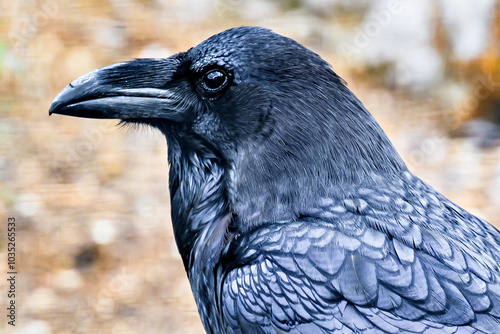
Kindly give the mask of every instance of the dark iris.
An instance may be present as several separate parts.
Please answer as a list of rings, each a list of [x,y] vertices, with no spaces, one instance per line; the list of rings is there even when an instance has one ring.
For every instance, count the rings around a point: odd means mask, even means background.
[[[227,75],[223,71],[216,69],[214,69],[205,74],[203,78],[203,82],[205,86],[208,90],[215,91],[216,91],[224,87],[227,82]]]

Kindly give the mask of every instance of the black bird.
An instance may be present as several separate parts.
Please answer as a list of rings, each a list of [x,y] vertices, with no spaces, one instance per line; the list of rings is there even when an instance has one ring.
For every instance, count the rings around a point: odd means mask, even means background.
[[[75,80],[56,97],[49,113],[96,118],[115,118],[128,122],[148,124],[158,129],[167,137],[170,170],[171,215],[176,239],[205,330],[211,333],[500,333],[500,235],[498,230],[454,204],[410,172],[376,121],[328,64],[316,54],[290,39],[258,27],[239,27],[217,34],[193,48],[165,59],[140,59],[100,68]]]

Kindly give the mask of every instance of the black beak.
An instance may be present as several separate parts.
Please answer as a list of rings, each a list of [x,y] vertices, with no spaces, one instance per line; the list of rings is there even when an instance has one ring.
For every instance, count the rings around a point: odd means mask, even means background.
[[[132,120],[158,118],[176,121],[181,121],[181,111],[178,107],[181,102],[180,98],[181,94],[176,93],[177,87],[173,79],[178,69],[179,61],[176,56],[163,59],[140,59],[112,65],[95,70],[84,75],[73,81],[56,96],[49,109],[49,116],[53,113],[72,116],[90,118],[113,119]]]

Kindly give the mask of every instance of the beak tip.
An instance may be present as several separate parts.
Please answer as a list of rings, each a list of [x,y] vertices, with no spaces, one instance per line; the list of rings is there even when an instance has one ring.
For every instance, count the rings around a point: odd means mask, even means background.
[[[54,104],[53,102],[49,108],[48,113],[49,117],[50,116],[54,113],[54,108],[55,110],[54,105]]]
[[[68,85],[58,93],[52,102],[49,108],[49,116],[53,114],[57,114],[68,115],[64,110],[70,105],[75,102],[79,99],[79,94],[81,94],[80,90],[76,89],[75,85],[71,84]],[[76,79],[79,80],[81,79]]]
[[[61,102],[60,100],[59,102],[57,98],[51,103],[48,113],[50,117],[53,114],[57,114],[61,107],[64,107]]]

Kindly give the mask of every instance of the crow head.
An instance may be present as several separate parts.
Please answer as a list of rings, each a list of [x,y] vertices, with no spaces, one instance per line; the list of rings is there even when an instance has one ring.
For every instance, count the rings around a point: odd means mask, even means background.
[[[316,54],[294,41],[263,28],[241,27],[225,31],[208,39],[190,50],[164,59],[141,59],[120,63],[95,70],[75,80],[56,97],[49,112],[81,117],[121,119],[126,122],[146,123],[162,131],[168,139],[170,163],[175,166],[182,157],[191,156],[184,161],[215,159],[221,171],[227,202],[233,212],[250,225],[265,221],[278,221],[294,218],[318,199],[334,191],[347,192],[352,188],[382,178],[396,176],[405,166],[381,129],[370,114],[325,61]]]

